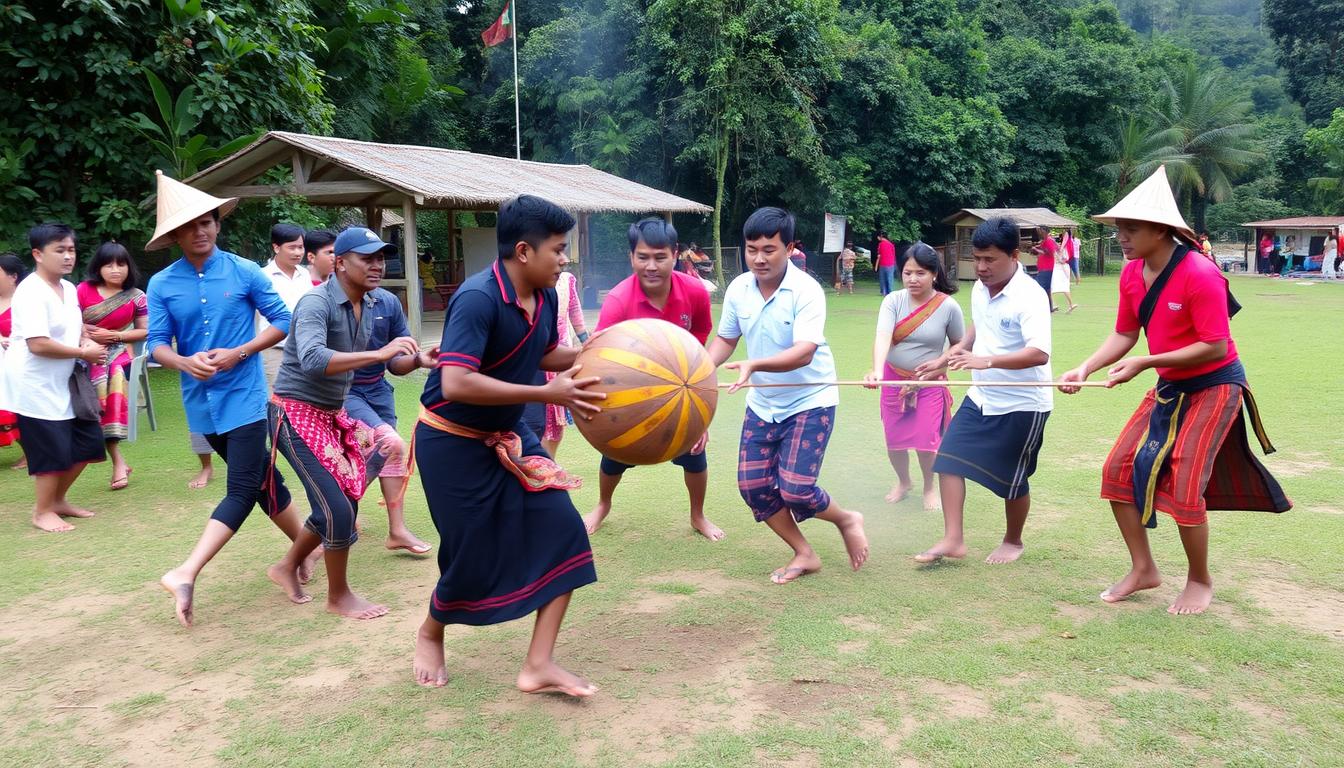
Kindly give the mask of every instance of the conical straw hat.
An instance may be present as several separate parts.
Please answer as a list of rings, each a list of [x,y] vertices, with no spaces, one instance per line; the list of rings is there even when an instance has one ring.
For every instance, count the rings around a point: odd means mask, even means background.
[[[156,170],[157,190],[157,204],[156,227],[153,237],[145,247],[146,251],[158,250],[175,244],[172,235],[174,230],[217,208],[221,217],[228,215],[238,203],[238,198],[217,198],[167,176],[160,170]]]
[[[1096,221],[1114,226],[1118,220],[1132,220],[1150,222],[1171,226],[1177,235],[1193,244],[1197,242],[1195,234],[1182,217],[1170,186],[1165,167],[1161,166],[1149,177],[1106,213],[1091,217]]]

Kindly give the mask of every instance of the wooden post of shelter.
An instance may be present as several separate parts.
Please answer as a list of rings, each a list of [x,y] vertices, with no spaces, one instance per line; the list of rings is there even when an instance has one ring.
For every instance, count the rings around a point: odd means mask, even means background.
[[[422,327],[422,290],[419,276],[416,219],[416,200],[408,195],[404,200],[402,208],[404,221],[403,230],[402,255],[403,271],[406,277],[407,293],[407,309],[408,321],[412,336],[419,340]]]

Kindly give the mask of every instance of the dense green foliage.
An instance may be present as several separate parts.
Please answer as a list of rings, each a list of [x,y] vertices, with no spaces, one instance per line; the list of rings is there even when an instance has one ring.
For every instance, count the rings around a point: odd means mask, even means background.
[[[1324,127],[1344,101],[1339,55],[1340,3],[1234,0],[528,0],[517,11],[524,158],[585,163],[716,206],[713,218],[678,222],[688,239],[732,245],[744,215],[759,204],[780,203],[800,212],[801,237],[815,246],[824,210],[846,213],[860,241],[882,228],[894,237],[942,240],[939,219],[965,205],[1044,205],[1096,213],[1161,163],[1167,163],[1194,224],[1230,236],[1248,213],[1338,212],[1339,200],[1323,177],[1338,174],[1341,132]],[[513,90],[510,45],[486,49],[478,36],[501,11],[502,0],[251,0],[239,4],[199,0],[23,0],[0,5],[0,87],[12,108],[0,115],[0,247],[18,247],[25,228],[38,219],[71,219],[85,236],[141,242],[152,214],[141,208],[156,166],[180,176],[205,166],[264,129],[286,129],[513,154]],[[276,201],[239,219],[255,229],[271,216],[331,220],[292,201]]]

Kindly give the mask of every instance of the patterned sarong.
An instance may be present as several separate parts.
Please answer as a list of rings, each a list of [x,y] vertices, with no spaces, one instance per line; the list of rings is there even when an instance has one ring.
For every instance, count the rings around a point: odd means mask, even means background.
[[[1276,480],[1251,452],[1243,414],[1247,416],[1265,454],[1275,452],[1266,435],[1239,360],[1210,373],[1187,380],[1160,380],[1128,422],[1107,459],[1103,473],[1102,498],[1136,504],[1145,527],[1157,527],[1156,509],[1167,512],[1181,526],[1196,526],[1207,522],[1207,509],[1238,509],[1280,513],[1291,509],[1291,503]]]
[[[366,425],[349,417],[344,408],[328,410],[297,400],[272,395],[271,402],[282,409],[286,420],[297,435],[331,475],[350,499],[362,499],[371,477],[377,476],[385,457],[378,450],[373,431]],[[277,435],[272,435],[272,454],[278,444]]]

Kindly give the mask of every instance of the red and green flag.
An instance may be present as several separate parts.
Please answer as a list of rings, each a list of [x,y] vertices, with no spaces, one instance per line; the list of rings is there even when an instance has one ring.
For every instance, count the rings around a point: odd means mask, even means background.
[[[482,32],[481,36],[484,43],[488,48],[505,42],[513,36],[514,30],[513,7],[512,0],[508,1],[497,20],[488,28]]]

